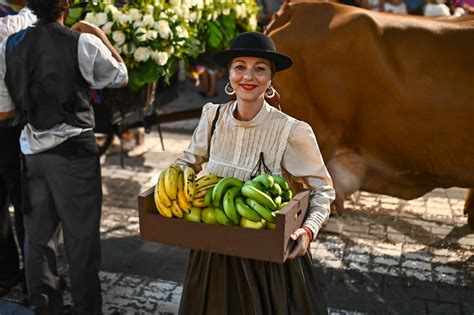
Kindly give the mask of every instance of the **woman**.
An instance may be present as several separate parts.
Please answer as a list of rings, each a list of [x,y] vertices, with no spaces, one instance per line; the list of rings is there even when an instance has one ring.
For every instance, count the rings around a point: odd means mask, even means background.
[[[218,53],[213,57],[216,64],[229,69],[229,82],[225,92],[236,96],[236,100],[222,105],[206,104],[190,145],[179,162],[193,167],[196,172],[200,172],[202,163],[207,162],[207,171],[223,176],[232,176],[244,180],[249,179],[262,154],[265,164],[273,174],[283,174],[290,182],[304,184],[312,191],[309,213],[302,227],[297,229],[291,236],[296,245],[285,263],[280,264],[241,258],[200,251],[191,251],[188,261],[186,277],[180,307],[180,314],[314,314],[327,313],[325,302],[313,270],[308,248],[310,241],[314,238],[330,212],[330,203],[335,196],[330,177],[325,167],[314,135],[308,124],[297,120],[270,106],[265,100],[265,96],[272,97],[275,92],[271,85],[274,73],[291,67],[293,62],[290,58],[277,52],[273,41],[262,33],[250,32],[236,36],[229,49]]]

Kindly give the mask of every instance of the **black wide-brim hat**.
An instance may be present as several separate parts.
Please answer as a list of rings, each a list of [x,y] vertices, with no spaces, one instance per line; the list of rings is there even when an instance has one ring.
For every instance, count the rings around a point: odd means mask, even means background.
[[[230,61],[237,57],[257,57],[269,60],[274,64],[276,71],[281,71],[289,68],[294,64],[291,58],[283,54],[277,52],[273,40],[265,34],[258,32],[246,32],[237,36],[231,43],[229,49],[218,52],[213,56],[213,62],[224,68],[228,67]]]

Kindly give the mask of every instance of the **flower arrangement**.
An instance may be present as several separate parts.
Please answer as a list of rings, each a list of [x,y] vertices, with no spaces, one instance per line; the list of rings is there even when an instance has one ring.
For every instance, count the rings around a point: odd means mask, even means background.
[[[125,61],[129,72],[129,88],[135,91],[147,83],[160,82],[169,83],[170,78],[177,72],[180,60],[187,66],[190,60],[207,51],[220,49],[224,48],[237,33],[248,30],[255,30],[257,26],[256,16],[259,9],[254,0],[140,0],[130,1],[120,6],[112,0],[90,0],[86,2],[77,0],[70,10],[67,24],[71,24],[81,18],[101,28]]]

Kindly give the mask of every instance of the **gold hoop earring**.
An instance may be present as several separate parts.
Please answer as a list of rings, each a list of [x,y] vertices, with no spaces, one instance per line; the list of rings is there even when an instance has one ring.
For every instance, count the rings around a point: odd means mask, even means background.
[[[230,82],[228,82],[225,87],[224,90],[227,95],[231,96],[235,94],[235,91],[230,84]]]
[[[265,92],[265,96],[268,98],[272,98],[274,97],[276,93],[275,89],[271,86],[269,86]]]

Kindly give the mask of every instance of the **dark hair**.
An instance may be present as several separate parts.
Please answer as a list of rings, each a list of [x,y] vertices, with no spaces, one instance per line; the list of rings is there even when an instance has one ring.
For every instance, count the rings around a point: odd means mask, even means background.
[[[65,11],[64,7],[68,0],[28,0],[27,6],[31,9],[41,22],[48,23],[57,21],[61,14]]]

